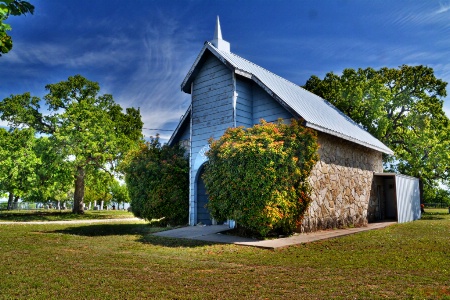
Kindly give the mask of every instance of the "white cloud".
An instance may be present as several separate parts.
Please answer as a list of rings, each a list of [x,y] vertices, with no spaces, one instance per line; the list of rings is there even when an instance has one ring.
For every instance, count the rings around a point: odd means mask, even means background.
[[[55,67],[73,68],[75,69],[89,66],[99,68],[114,65],[115,67],[126,65],[125,60],[133,52],[129,49],[133,46],[129,40],[125,37],[118,38],[96,37],[96,44],[105,46],[101,47],[84,47],[88,44],[92,42],[88,39],[80,40],[76,40],[68,42],[60,41],[51,43],[47,42],[35,43],[31,48],[29,44],[16,41],[14,50],[6,58],[6,62],[16,66],[28,66],[37,65]],[[128,48],[117,48],[117,44],[128,45]]]
[[[194,44],[190,40],[194,32],[180,33],[183,27],[174,20],[166,17],[157,20],[158,27],[151,23],[146,27],[141,40],[137,44],[139,49],[136,55],[140,58],[139,63],[129,77],[125,79],[123,90],[116,91],[112,85],[107,88],[113,90],[114,98],[123,106],[140,107],[145,128],[168,129],[174,129],[180,118],[185,112],[189,104],[189,95],[181,92],[180,85],[202,45]],[[119,80],[118,77],[112,80]]]
[[[450,118],[450,104],[446,105],[444,103],[444,112],[445,112],[447,117]]]
[[[446,4],[440,3],[440,5],[439,9],[438,9],[433,13],[436,14],[440,14],[448,12],[450,9],[450,4]]]
[[[56,82],[67,78],[59,78],[54,81],[54,76],[81,74],[91,80],[99,81],[102,93],[109,93],[113,95],[116,102],[120,103],[122,107],[140,107],[144,127],[160,129],[174,129],[180,118],[185,112],[189,104],[189,95],[181,92],[180,84],[191,66],[203,44],[192,41],[196,34],[196,28],[185,24],[181,24],[173,17],[164,16],[160,13],[136,27],[131,38],[127,32],[115,30],[113,36],[104,35],[88,36],[69,41],[60,40],[46,41],[39,42],[31,47],[27,44],[16,43],[14,49],[4,62],[14,66],[29,77],[44,79],[46,84]],[[86,25],[91,26],[110,28],[112,24],[104,23]],[[43,66],[47,69],[46,73],[42,73]],[[167,131],[163,134],[171,136]]]
[[[5,128],[9,128],[8,123],[9,122],[5,121],[0,120],[0,127]]]

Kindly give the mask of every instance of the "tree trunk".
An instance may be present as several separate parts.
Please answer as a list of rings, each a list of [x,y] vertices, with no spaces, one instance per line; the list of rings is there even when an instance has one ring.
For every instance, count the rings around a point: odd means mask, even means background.
[[[14,198],[13,209],[16,209],[17,211],[18,207],[18,202],[20,198],[19,196],[15,195]]]
[[[7,206],[7,210],[11,210],[13,209],[13,205],[14,195],[12,192],[9,192],[8,202]]]
[[[424,193],[423,186],[423,181],[421,177],[419,177],[419,192],[420,204],[424,204],[424,200],[423,193]]]
[[[77,169],[77,173],[75,179],[75,187],[74,198],[73,213],[79,214],[83,214],[84,212],[84,207],[85,175],[85,169],[82,167],[78,166]]]

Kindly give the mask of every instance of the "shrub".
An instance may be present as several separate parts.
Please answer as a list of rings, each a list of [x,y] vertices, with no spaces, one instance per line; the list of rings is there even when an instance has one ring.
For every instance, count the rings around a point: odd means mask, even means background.
[[[310,189],[307,179],[318,158],[317,149],[317,138],[315,132],[302,126],[299,121],[293,120],[290,125],[284,124],[281,119],[276,123],[268,123],[262,120],[260,124],[246,129],[242,127],[228,129],[219,140],[210,140],[210,149],[207,153],[209,160],[206,164],[203,177],[209,197],[208,207],[213,217],[218,220],[233,219],[241,226],[257,232],[263,237],[273,232],[286,234],[291,233],[298,225],[310,201],[309,193]]]
[[[167,145],[161,145],[158,135],[156,138],[151,138],[150,142],[141,145],[141,148],[129,154],[125,168],[125,179],[131,200],[131,209],[134,215],[137,217],[149,220],[160,219],[160,225],[183,225],[187,223],[189,212],[189,166],[188,159],[184,156],[185,151],[179,144],[172,147]]]

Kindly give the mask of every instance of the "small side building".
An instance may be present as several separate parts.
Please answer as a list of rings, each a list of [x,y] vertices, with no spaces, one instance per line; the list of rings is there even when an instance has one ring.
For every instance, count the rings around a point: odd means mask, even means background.
[[[375,173],[372,188],[373,192],[370,200],[368,218],[369,222],[374,222],[382,220],[394,220],[400,223],[413,221],[421,218],[419,180],[420,179],[404,175],[392,173]]]
[[[280,118],[287,120],[294,118],[302,121],[304,126],[316,130],[318,135],[320,161],[316,164],[309,179],[312,187],[312,202],[298,231],[305,232],[347,226],[359,226],[367,224],[371,220],[377,220],[388,215],[380,215],[378,219],[372,216],[378,214],[376,200],[378,184],[374,184],[377,174],[383,173],[382,154],[393,155],[392,150],[370,134],[327,101],[289,81],[231,52],[229,43],[223,39],[218,18],[213,41],[205,43],[193,65],[181,85],[182,91],[191,95],[191,104],[169,141],[169,144],[183,143],[189,151],[190,169],[190,202],[189,225],[213,223],[206,206],[208,199],[204,183],[201,177],[208,147],[208,138],[219,139],[227,128],[239,126],[251,127],[262,119],[272,123]]]

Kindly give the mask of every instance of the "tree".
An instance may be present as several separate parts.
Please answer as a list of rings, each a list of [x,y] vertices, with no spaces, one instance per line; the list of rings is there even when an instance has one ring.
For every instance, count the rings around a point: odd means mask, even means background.
[[[310,189],[307,178],[318,159],[318,147],[316,134],[313,130],[305,128],[297,120],[292,120],[290,125],[283,124],[282,119],[277,124],[262,122],[258,125],[246,129],[242,127],[227,129],[224,135],[218,140],[210,140],[210,150],[206,153],[209,160],[206,164],[203,178],[209,198],[208,208],[215,219],[220,220],[232,219],[242,226],[256,232],[262,236],[267,236],[271,232],[288,234],[295,230],[300,223],[303,215],[311,200],[309,195]]]
[[[426,188],[431,188],[437,185],[438,180],[449,184],[450,166],[450,141],[449,120],[443,110],[443,99],[446,95],[446,87],[447,83],[435,77],[433,69],[425,66],[408,66],[404,65],[397,69],[383,68],[376,70],[371,68],[363,69],[345,69],[341,76],[332,73],[327,73],[323,80],[315,76],[311,77],[303,87],[329,101],[355,121],[388,146],[395,152],[395,157],[384,157],[385,167],[389,170],[406,174],[420,178]]]
[[[0,55],[8,53],[12,49],[13,45],[11,37],[7,33],[7,31],[11,30],[11,26],[3,22],[11,15],[16,16],[22,15],[26,15],[27,13],[34,14],[34,6],[27,1],[19,0],[0,0]]]
[[[185,157],[185,149],[179,145],[171,146],[160,144],[158,136],[141,146],[138,150],[131,152],[124,167],[125,179],[131,200],[131,208],[133,213],[136,217],[143,218],[148,220],[159,219],[161,224],[180,225],[186,224],[188,220],[189,208],[189,163],[187,157]]]
[[[129,203],[130,199],[127,187],[125,184],[121,184],[116,180],[115,180],[111,183],[110,188],[110,192],[112,196],[111,201],[115,203],[117,203],[118,207],[122,204]]]
[[[425,192],[425,199],[427,200],[426,203],[431,203],[445,205],[450,207],[450,190],[443,189],[438,187],[434,187],[434,188],[427,189]]]
[[[8,209],[13,209],[13,202],[18,202],[19,197],[26,197],[30,192],[32,188],[36,183],[36,179],[35,168],[40,162],[36,156],[33,149],[35,142],[34,129],[16,129],[9,132],[0,127],[0,141],[1,145],[0,152],[0,191],[9,193],[8,202]]]
[[[115,168],[117,163],[141,138],[142,124],[139,109],[127,108],[125,114],[110,94],[98,95],[100,89],[98,83],[90,81],[80,75],[76,75],[56,84],[49,84],[45,87],[48,92],[43,99],[48,109],[48,114],[41,112],[40,103],[41,99],[37,97],[31,97],[29,92],[21,95],[12,95],[0,102],[1,119],[8,121],[10,127],[27,126],[33,128],[38,132],[50,136],[54,141],[62,157],[71,163],[74,186],[74,213],[83,213],[85,180],[88,173],[100,169],[109,172]]]
[[[39,163],[35,165],[34,172],[36,176],[36,181],[34,186],[29,191],[23,201],[36,202],[63,201],[67,200],[72,187],[72,163],[63,156],[61,150],[52,136],[41,136],[36,139],[34,146],[34,152],[39,161]]]
[[[110,187],[115,180],[113,176],[109,173],[102,170],[95,170],[91,175],[86,182],[85,202],[90,203],[103,201],[107,203],[113,198],[110,192]]]

